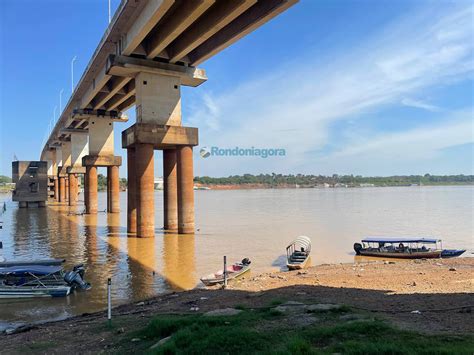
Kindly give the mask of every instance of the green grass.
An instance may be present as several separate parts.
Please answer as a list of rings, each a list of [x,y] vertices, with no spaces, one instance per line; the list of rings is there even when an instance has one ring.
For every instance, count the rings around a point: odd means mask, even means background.
[[[467,336],[452,336],[444,335],[428,336],[395,328],[379,320],[341,321],[338,314],[328,312],[325,316],[315,315],[319,320],[312,325],[298,328],[293,325],[287,325],[288,316],[269,308],[264,310],[246,310],[238,315],[230,317],[208,317],[200,315],[178,316],[157,316],[143,329],[133,335],[145,340],[140,345],[142,349],[155,354],[249,354],[257,353],[266,354],[330,354],[334,353],[357,354],[472,354],[474,350],[474,338]],[[156,349],[148,350],[151,345],[168,336],[172,336],[170,340]]]

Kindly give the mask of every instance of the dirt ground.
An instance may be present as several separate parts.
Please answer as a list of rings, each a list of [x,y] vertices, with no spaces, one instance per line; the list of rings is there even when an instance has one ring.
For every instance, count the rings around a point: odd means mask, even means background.
[[[234,280],[227,289],[198,289],[186,292],[167,294],[135,304],[120,306],[113,310],[115,332],[107,328],[105,312],[79,316],[64,321],[48,323],[23,329],[16,333],[0,335],[0,348],[2,353],[12,353],[25,352],[18,344],[29,344],[28,349],[40,352],[43,346],[48,346],[48,352],[99,352],[114,342],[121,333],[128,333],[145,326],[154,314],[190,314],[231,307],[262,307],[278,301],[296,301],[310,304],[319,303],[329,303],[345,305],[378,318],[386,319],[402,328],[430,333],[468,334],[474,332],[474,320],[472,312],[474,305],[473,288],[474,258],[457,258],[457,259],[401,261],[372,261],[353,264],[323,265],[299,271],[268,273]],[[51,343],[57,344],[56,351],[51,349]]]

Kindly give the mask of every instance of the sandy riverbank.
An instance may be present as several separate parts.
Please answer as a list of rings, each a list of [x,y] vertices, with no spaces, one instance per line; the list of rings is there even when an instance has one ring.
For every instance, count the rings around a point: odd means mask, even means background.
[[[376,317],[384,319],[401,328],[432,333],[470,334],[474,329],[474,318],[471,312],[474,305],[473,288],[474,258],[459,258],[457,259],[402,261],[385,262],[381,261],[352,264],[322,265],[301,271],[266,273],[242,278],[229,286],[227,290],[215,289],[198,289],[186,292],[163,295],[137,304],[124,305],[114,309],[114,321],[124,325],[123,333],[136,331],[136,327],[143,327],[156,314],[171,313],[190,314],[231,307],[262,307],[278,301],[294,301],[308,304],[327,303],[346,305],[358,311],[366,312]],[[118,335],[104,327],[105,312],[72,318],[68,320],[40,325],[20,333],[0,336],[0,347],[7,352],[15,350],[14,344],[43,341],[47,339],[54,339],[63,350],[70,348],[76,351],[100,349],[87,348],[87,344],[106,344],[113,343]]]

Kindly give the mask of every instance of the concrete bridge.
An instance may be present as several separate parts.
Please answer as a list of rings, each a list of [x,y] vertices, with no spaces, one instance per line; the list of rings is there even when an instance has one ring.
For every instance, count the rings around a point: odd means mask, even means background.
[[[42,151],[40,159],[48,162],[48,174],[54,188],[54,199],[72,206],[77,203],[78,176],[83,173],[86,214],[97,214],[97,167],[107,167],[108,213],[119,213],[119,167],[122,163],[120,156],[116,156],[114,150],[114,125],[129,120],[122,112],[136,105],[136,123],[122,133],[122,148],[127,149],[128,183],[127,206],[127,232],[143,237],[154,237],[154,150],[163,150],[164,208],[164,229],[183,233],[194,233],[193,146],[198,145],[198,128],[182,126],[180,86],[196,87],[207,80],[205,71],[197,66],[295,4],[299,0],[123,0],[120,5]]]

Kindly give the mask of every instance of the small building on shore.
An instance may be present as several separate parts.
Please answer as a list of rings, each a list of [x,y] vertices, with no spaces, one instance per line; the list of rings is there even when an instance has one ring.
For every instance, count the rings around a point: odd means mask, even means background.
[[[15,189],[13,190],[12,197],[13,201],[19,202],[19,208],[32,207],[44,207],[48,198],[48,188],[47,161],[12,161],[12,179],[15,184]]]

